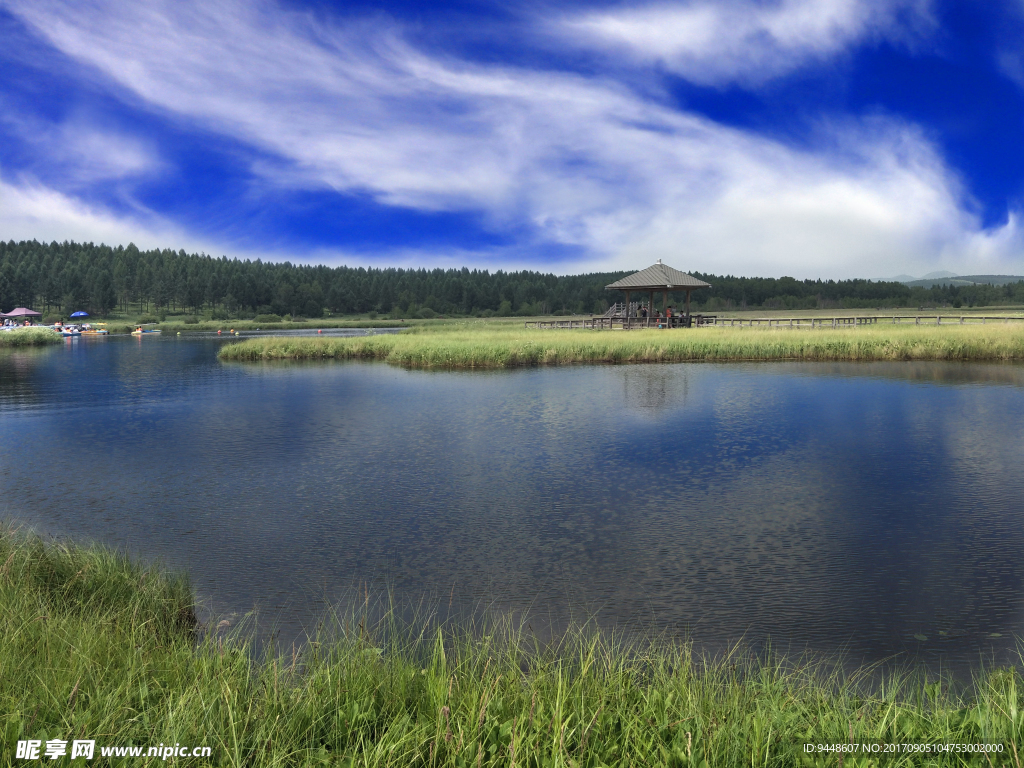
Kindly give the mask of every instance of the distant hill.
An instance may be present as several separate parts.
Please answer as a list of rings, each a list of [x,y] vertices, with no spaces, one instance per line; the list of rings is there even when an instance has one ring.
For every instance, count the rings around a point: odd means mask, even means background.
[[[910,287],[929,288],[936,286],[965,286],[983,284],[999,286],[1024,280],[1024,276],[1008,275],[960,275],[946,271],[936,271],[919,278],[904,274],[893,277],[877,279],[873,282],[899,282]]]
[[[967,286],[976,284],[974,281],[960,277],[945,277],[941,278],[925,278],[908,281],[904,281],[904,284],[910,287],[930,288],[934,286]]]
[[[939,285],[965,286],[969,285],[984,284],[999,286],[1024,280],[1024,276],[1006,275],[977,275],[957,276],[951,275],[936,277],[927,276],[919,280],[900,281],[911,287],[929,288]]]
[[[916,285],[925,281],[961,278],[958,274],[947,271],[936,271],[927,274],[922,277],[915,277],[907,274],[903,274],[892,277],[875,279],[874,282],[898,282],[910,285]]]

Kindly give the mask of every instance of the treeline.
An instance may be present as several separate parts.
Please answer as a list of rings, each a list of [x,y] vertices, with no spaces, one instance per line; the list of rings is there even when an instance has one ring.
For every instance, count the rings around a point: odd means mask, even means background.
[[[625,300],[621,293],[604,291],[604,286],[624,276],[626,272],[596,273],[561,277],[530,271],[511,272],[462,269],[394,269],[312,266],[221,258],[166,249],[141,251],[132,244],[117,247],[71,242],[45,244],[36,241],[0,242],[0,310],[23,306],[47,313],[69,314],[81,308],[99,316],[112,312],[199,313],[228,316],[275,314],[311,318],[325,315],[375,312],[397,316],[583,314],[604,312],[610,302]],[[1024,281],[1002,286],[912,288],[896,282],[798,280],[791,278],[746,278],[694,272],[714,287],[692,293],[694,308],[712,310],[754,308],[813,309],[931,305],[970,306],[1024,302]]]
[[[711,275],[694,272],[696,276],[713,285],[712,289],[693,293],[692,297],[702,309],[711,310],[752,308],[785,309],[885,308],[930,306],[953,308],[1024,303],[1024,280],[999,286],[984,284],[961,286],[910,287],[902,283],[858,279],[839,281],[807,280],[799,281],[791,277],[771,278],[755,278]]]

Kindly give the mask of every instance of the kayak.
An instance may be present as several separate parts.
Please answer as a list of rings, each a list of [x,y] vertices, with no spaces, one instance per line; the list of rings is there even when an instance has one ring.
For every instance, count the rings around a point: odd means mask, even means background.
[[[91,329],[87,330],[83,330],[81,335],[107,335],[110,333],[105,329]]]
[[[131,332],[131,335],[156,334],[160,334],[162,330],[158,329],[138,329]]]

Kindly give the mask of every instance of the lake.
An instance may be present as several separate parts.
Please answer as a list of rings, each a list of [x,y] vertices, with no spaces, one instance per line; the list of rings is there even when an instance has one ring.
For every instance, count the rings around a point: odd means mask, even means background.
[[[522,611],[539,625],[560,626],[572,615],[629,632],[665,632],[714,650],[741,639],[754,646],[844,654],[856,663],[895,659],[961,670],[1008,659],[1024,627],[1024,366],[924,363],[812,364],[694,364],[547,368],[487,373],[410,371],[378,363],[225,365],[215,359],[223,338],[199,336],[67,340],[60,348],[0,352],[0,515],[45,533],[108,543],[189,571],[208,612],[235,617],[255,608],[286,637],[298,635],[329,604],[365,589],[455,612]]]

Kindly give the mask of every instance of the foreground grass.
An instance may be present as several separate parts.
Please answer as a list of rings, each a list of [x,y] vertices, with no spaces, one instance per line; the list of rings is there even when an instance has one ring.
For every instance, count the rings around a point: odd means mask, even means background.
[[[808,360],[833,361],[898,360],[1024,360],[1024,324],[1007,324],[940,327],[878,325],[845,330],[707,328],[666,331],[650,330],[628,331],[539,330],[508,326],[502,327],[469,325],[411,329],[407,333],[349,338],[258,338],[223,347],[219,355],[222,360],[254,361],[288,359],[375,359],[410,367],[437,368],[495,368],[582,363],[622,363],[743,360]]]
[[[16,330],[0,332],[0,348],[12,348],[43,345],[61,342],[63,336],[49,328],[33,327],[24,327]]]
[[[176,744],[213,747],[211,759],[175,758],[174,763],[243,766],[355,765],[368,766],[840,765],[836,756],[808,761],[800,750],[804,742],[999,743],[1005,751],[992,756],[998,766],[1021,766],[1016,756],[1024,745],[1024,681],[1015,670],[994,670],[979,679],[971,695],[953,693],[949,685],[899,675],[870,682],[813,665],[791,666],[737,654],[717,662],[696,659],[684,645],[632,644],[576,628],[553,646],[541,647],[507,624],[482,629],[400,628],[392,615],[371,623],[366,614],[351,616],[301,650],[257,660],[242,637],[198,636],[187,580],[167,575],[106,550],[43,542],[2,528],[0,544],[0,730],[4,734],[0,763],[10,762],[18,739],[97,739],[97,765],[100,746]],[[845,765],[991,765],[985,756],[945,754],[940,760],[903,755],[876,762],[845,759]]]

